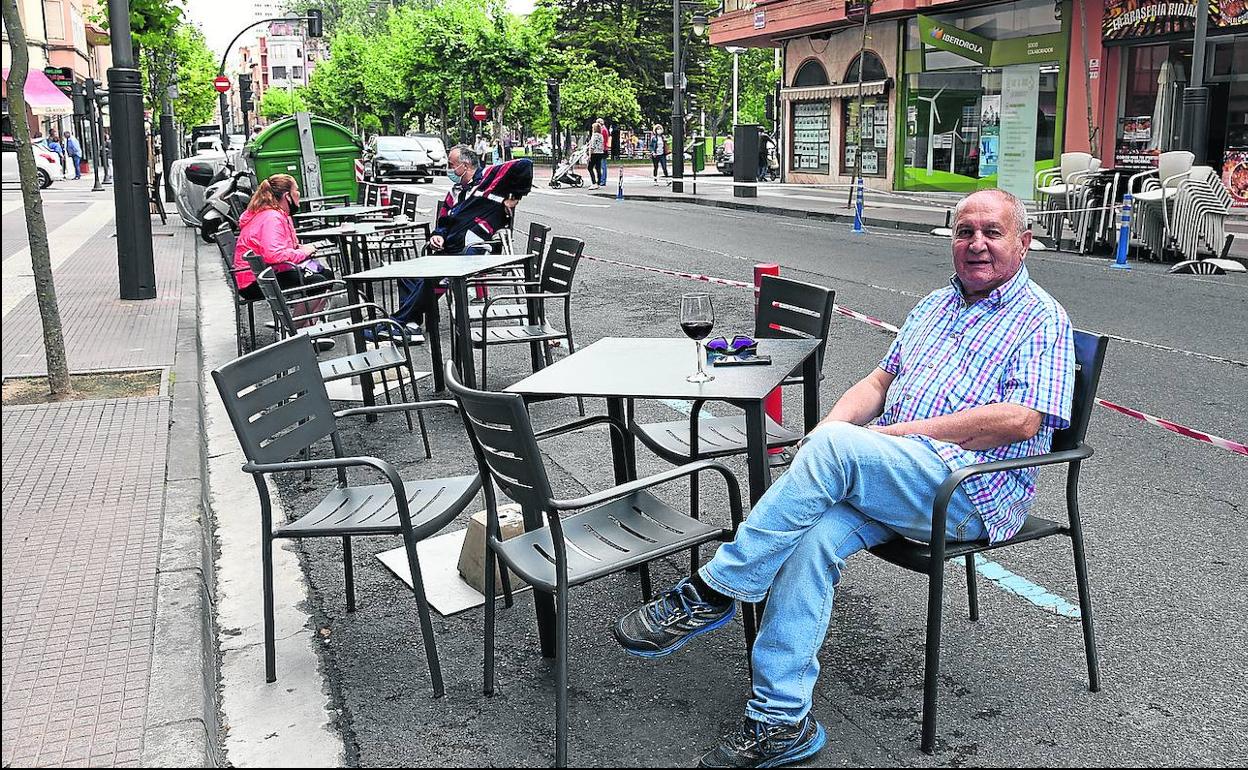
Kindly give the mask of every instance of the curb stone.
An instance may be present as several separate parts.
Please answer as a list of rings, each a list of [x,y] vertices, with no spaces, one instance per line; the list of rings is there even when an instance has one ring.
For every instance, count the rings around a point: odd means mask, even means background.
[[[171,389],[171,429],[169,433],[150,681],[141,765],[149,767],[215,767],[220,765],[216,688],[217,667],[213,621],[213,571],[207,519],[206,459],[203,438],[198,283],[196,260],[198,247],[192,240],[184,257],[182,290]]]
[[[649,194],[625,194],[623,199],[653,202],[673,202],[740,210],[792,218],[817,220],[841,223],[852,223],[854,215],[828,212],[821,212],[717,199],[712,199],[689,196],[678,198],[676,193],[668,196]],[[865,227],[873,227],[888,230],[928,233],[935,227],[940,227],[940,223],[936,224],[864,217],[862,221]],[[615,194],[592,193],[593,197],[616,199]]]

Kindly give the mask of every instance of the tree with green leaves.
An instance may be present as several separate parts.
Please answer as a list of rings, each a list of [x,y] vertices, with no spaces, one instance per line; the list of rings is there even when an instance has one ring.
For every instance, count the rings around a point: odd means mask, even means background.
[[[612,70],[595,65],[579,54],[569,55],[561,82],[561,118],[567,125],[585,129],[597,117],[606,118],[609,123],[630,126],[638,126],[642,119],[637,92],[634,86]]]
[[[282,88],[272,87],[264,92],[258,107],[258,112],[262,118],[271,121],[293,115],[297,112],[307,110],[307,105],[300,93],[288,91]]]

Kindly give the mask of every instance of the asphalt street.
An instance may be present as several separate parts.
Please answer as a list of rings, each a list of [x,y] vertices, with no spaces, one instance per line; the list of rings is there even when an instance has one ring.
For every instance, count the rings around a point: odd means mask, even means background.
[[[918,750],[926,582],[862,555],[849,563],[823,653],[814,714],[828,726],[830,739],[819,765],[962,766],[1241,765],[1248,754],[1243,674],[1248,665],[1248,562],[1243,523],[1248,507],[1248,465],[1245,458],[1098,407],[1088,436],[1097,453],[1084,467],[1081,492],[1103,679],[1103,691],[1089,694],[1068,543],[1058,538],[989,555],[1013,577],[980,583],[981,620],[967,622],[961,567],[948,570],[937,754],[929,758]],[[448,696],[433,700],[411,596],[370,554],[398,545],[393,539],[356,545],[358,612],[346,614],[340,548],[333,542],[300,545],[313,596],[327,686],[332,694],[349,762],[361,765],[542,766],[553,761],[553,668],[539,657],[529,597],[499,615],[499,693],[488,699],[480,693],[482,611],[435,619]],[[538,189],[520,207],[518,234],[534,219],[586,242],[585,255],[749,282],[754,263],[777,262],[783,275],[828,285],[843,306],[898,326],[920,297],[945,283],[952,270],[947,239],[894,233],[850,234],[847,227],[697,206],[606,200],[579,191]],[[1113,335],[1099,393],[1105,399],[1239,442],[1248,438],[1248,276],[1172,276],[1156,264],[1111,272],[1105,259],[1035,251],[1027,259],[1031,277],[1063,303],[1077,327]],[[608,634],[615,617],[639,601],[635,575],[621,575],[572,592],[571,763],[585,766],[689,765],[738,719],[748,690],[739,621],[662,662],[625,657]],[[716,335],[752,330],[749,291],[583,260],[576,276],[572,320],[580,346],[604,336],[678,336],[679,295],[688,290],[708,291],[716,305]],[[450,414],[431,418],[435,458],[427,462],[400,418],[347,430],[348,452],[396,459],[410,476],[450,475],[472,467],[462,424]],[[832,324],[820,397],[823,409],[879,361],[892,338],[886,331],[838,315]],[[557,493],[578,494],[610,485],[605,436],[588,432],[544,443]],[[286,510],[296,511],[322,496],[332,477],[318,473],[310,484],[293,477],[280,487]],[[529,355],[519,347],[490,355],[492,388],[524,377]],[[1061,471],[1042,474],[1037,513],[1061,517],[1064,483]],[[575,416],[574,403],[535,406],[535,423],[547,427]],[[674,420],[673,404],[639,405],[643,419]],[[711,488],[703,506],[710,516],[725,516],[722,492]],[[656,586],[678,579],[683,561],[656,567]],[[660,471],[665,465],[641,449],[639,473]],[[676,484],[668,496],[677,505],[687,488]]]

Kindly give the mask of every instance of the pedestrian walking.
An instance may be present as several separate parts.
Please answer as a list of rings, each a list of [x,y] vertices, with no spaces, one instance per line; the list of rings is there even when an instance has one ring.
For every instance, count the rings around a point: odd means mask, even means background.
[[[758,150],[758,173],[757,177],[758,181],[763,182],[768,180],[770,169],[770,155],[769,153],[770,145],[773,141],[769,135],[764,132],[760,132]]]
[[[606,188],[608,179],[607,164],[608,155],[610,150],[610,133],[603,118],[598,118],[599,129],[603,143],[603,148],[599,171],[600,186]]]
[[[600,186],[605,187],[606,180],[601,171],[604,165],[605,149],[604,134],[601,130],[601,119],[597,119],[591,126],[589,140],[589,149],[588,170],[590,181],[590,187]]]
[[[661,165],[664,179],[669,179],[666,155],[668,149],[668,145],[663,128],[660,124],[654,124],[653,133],[648,144],[648,150],[652,160],[653,172],[653,184],[658,186],[658,172]]]
[[[58,163],[60,165],[63,176],[65,173],[65,159],[64,148],[58,139],[58,135],[54,129],[49,129],[47,144],[48,150],[56,154]]]
[[[65,141],[64,148],[66,153],[72,162],[75,180],[81,179],[81,148],[77,141],[70,132],[66,131],[64,134]]]
[[[112,156],[111,137],[109,131],[105,129],[101,143],[101,156],[100,160],[104,175],[104,183],[110,182],[112,178]]]

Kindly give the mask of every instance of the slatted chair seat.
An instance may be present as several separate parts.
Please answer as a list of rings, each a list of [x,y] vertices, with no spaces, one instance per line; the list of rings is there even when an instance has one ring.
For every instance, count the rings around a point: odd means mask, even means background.
[[[517,325],[488,328],[488,344],[526,343],[531,342],[565,338],[567,334],[548,323],[533,325]],[[481,347],[483,338],[481,331],[474,328],[471,332],[471,338],[474,346]]]
[[[1169,199],[1173,197],[1177,194],[1177,189],[1172,187],[1163,188],[1159,187],[1154,189],[1140,191],[1134,195],[1134,199],[1138,202],[1154,203],[1165,199]]]
[[[697,450],[696,455],[700,457],[721,457],[744,453],[747,446],[747,437],[744,414],[721,417],[701,417],[698,422]],[[639,425],[635,427],[638,438],[646,445],[661,448],[656,454],[683,457],[690,457],[690,421],[685,420]],[[768,448],[777,448],[791,446],[801,440],[803,433],[791,429],[767,417],[766,422]]]
[[[1031,514],[1019,532],[1009,539],[995,543],[984,540],[961,542],[948,542],[945,547],[945,560],[961,558],[978,553],[1036,540],[1067,532],[1068,526]],[[932,557],[930,544],[901,538],[896,538],[873,548],[872,554],[884,560],[912,571],[928,572]]]
[[[574,586],[715,539],[721,539],[730,533],[729,529],[699,521],[677,511],[649,492],[642,491],[589,510],[564,518],[562,526],[566,544],[568,586]],[[519,575],[534,586],[553,591],[558,586],[551,530],[544,527],[501,542],[498,550],[500,557]]]
[[[394,489],[388,484],[335,488],[312,509],[300,518],[275,530],[274,537],[342,536],[370,536],[402,533]],[[463,510],[480,489],[480,476],[474,475],[427,480],[403,480],[413,530],[421,537],[422,528],[445,521],[448,512]]]
[[[405,369],[407,364],[407,356],[401,347],[385,346],[327,360],[320,361],[320,372],[324,381],[328,382],[344,378],[358,376],[365,373],[372,373],[392,368]],[[412,376],[418,381],[430,376],[431,372],[413,371]]]

